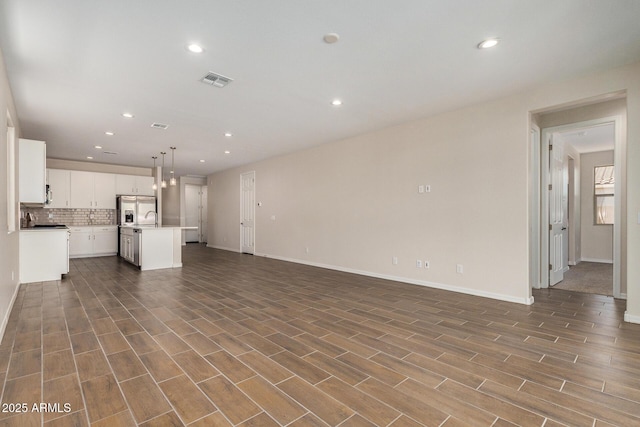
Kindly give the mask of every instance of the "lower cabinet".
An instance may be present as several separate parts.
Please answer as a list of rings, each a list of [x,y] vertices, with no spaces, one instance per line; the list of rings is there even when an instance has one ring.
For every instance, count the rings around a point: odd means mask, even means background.
[[[28,230],[21,230],[19,234],[19,253],[20,283],[28,283],[44,281],[60,280],[62,274],[66,274],[69,272],[68,249],[68,231],[65,229],[58,230],[48,229],[32,229]]]
[[[117,226],[89,226],[85,227],[70,227],[69,252],[69,257],[74,258],[99,256],[116,255],[118,250],[118,230]]]
[[[139,239],[139,235],[134,233],[132,228],[128,227],[122,227],[120,230],[120,250],[119,255],[127,261],[136,265],[137,265],[135,253],[136,243],[133,239]]]

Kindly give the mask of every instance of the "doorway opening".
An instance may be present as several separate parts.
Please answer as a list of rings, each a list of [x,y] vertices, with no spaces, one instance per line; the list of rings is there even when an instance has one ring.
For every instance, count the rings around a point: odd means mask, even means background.
[[[532,256],[540,261],[530,263],[537,271],[532,276],[532,287],[544,288],[551,287],[609,295],[619,298],[626,298],[626,284],[623,276],[624,254],[622,250],[622,231],[625,227],[623,210],[624,206],[624,159],[623,116],[611,116],[541,128],[538,148],[532,137],[532,152],[539,148],[539,159],[532,158],[532,163],[539,162],[539,178],[532,172],[532,180],[538,178],[540,191],[538,195],[532,192],[532,206],[539,206],[539,234],[532,233],[532,249],[539,240],[539,256],[532,250]],[[596,177],[605,173],[596,168],[604,167],[611,174],[606,191],[608,209],[603,207],[603,198],[598,195]],[[598,213],[610,216],[608,224],[599,223]],[[532,227],[536,227],[536,223],[532,221]]]
[[[207,186],[203,185],[185,184],[185,226],[190,228],[185,230],[185,243],[207,243]]]

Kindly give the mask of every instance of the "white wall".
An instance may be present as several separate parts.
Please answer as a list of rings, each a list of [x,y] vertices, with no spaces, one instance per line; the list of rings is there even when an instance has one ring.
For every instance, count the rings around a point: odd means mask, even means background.
[[[569,265],[575,265],[580,262],[581,256],[582,235],[581,226],[581,211],[582,213],[580,184],[581,174],[581,156],[571,144],[565,144],[565,161],[568,172],[569,186],[568,201],[569,231],[568,235],[569,242],[568,261]]]
[[[264,205],[256,209],[256,250],[258,254],[361,272],[524,303],[529,300],[527,241],[522,235],[527,229],[527,114],[520,100],[514,98],[467,108],[381,131],[324,145],[291,155],[272,159],[213,175],[210,196],[213,201],[209,218],[209,245],[235,250],[239,249],[239,174],[248,170],[256,170],[256,201]],[[430,261],[430,269],[416,269],[416,259]],[[418,185],[431,185],[431,193],[418,194]],[[464,274],[456,274],[456,264],[463,264]],[[399,258],[398,266],[391,263],[394,256]],[[504,144],[505,140],[526,142]]]
[[[582,199],[581,203],[582,215],[582,221],[581,225],[582,233],[582,260],[596,262],[613,262],[613,225],[595,225],[594,198],[594,167],[599,166],[614,165],[614,151],[606,151],[590,153],[585,153],[581,155],[581,189]]]
[[[243,171],[256,170],[256,201],[263,204],[256,212],[256,250],[259,254],[389,277],[526,303],[531,293],[528,283],[528,155],[529,113],[567,106],[607,94],[626,90],[629,117],[640,117],[640,63],[573,80],[540,86],[525,93],[345,140],[215,174],[209,177],[209,245],[234,250],[239,249],[239,176]],[[629,121],[628,126],[629,182],[640,182],[640,121]],[[637,187],[629,189],[629,218],[634,218],[629,234],[629,259],[640,259],[640,231],[634,215],[640,211],[640,195]],[[629,265],[628,319],[640,318],[640,265]],[[415,269],[415,259],[430,260],[431,269]],[[432,193],[418,194],[420,184],[431,184]],[[456,274],[456,263],[464,264],[464,274]],[[396,267],[390,261],[396,255],[400,261]]]
[[[153,176],[153,171],[152,167],[147,168],[107,164],[103,163],[78,161],[51,158],[46,158],[47,168],[73,170],[94,172],[146,176]]]
[[[0,339],[4,332],[10,311],[12,302],[16,294],[18,287],[19,259],[18,260],[19,246],[18,231],[7,233],[7,167],[7,112],[11,117],[16,130],[15,171],[15,186],[16,202],[18,198],[18,159],[19,153],[17,140],[20,134],[17,116],[10,91],[3,58],[0,51],[0,166],[0,224],[2,228],[0,235]],[[19,218],[17,203],[13,209],[16,218]],[[16,223],[16,230],[20,225]]]

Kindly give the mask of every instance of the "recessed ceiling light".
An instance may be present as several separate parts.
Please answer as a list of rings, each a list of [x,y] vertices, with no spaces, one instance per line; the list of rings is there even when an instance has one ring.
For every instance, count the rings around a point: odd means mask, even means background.
[[[325,35],[324,34],[323,41],[328,44],[333,44],[339,41],[339,35],[336,33],[329,33]]]
[[[342,105],[342,101],[339,99],[335,99],[330,103],[334,106],[340,106]]]
[[[232,133],[228,132],[227,132],[223,135],[226,137],[232,137],[233,135]]]
[[[481,42],[477,45],[478,49],[487,49],[495,46],[499,43],[499,39],[495,38],[491,38],[485,40]]]
[[[93,156],[88,156],[86,157],[88,160],[92,160],[93,158]]]
[[[193,53],[202,53],[204,52],[204,48],[197,44],[191,44],[187,46],[187,48],[188,50]]]
[[[122,116],[126,118],[133,118],[134,116],[133,114],[126,112],[121,114],[123,115]]]
[[[116,135],[113,133],[115,132],[108,131],[107,132],[106,130],[105,135],[112,136]]]
[[[99,145],[95,145],[94,148],[97,149],[102,149],[103,147]]]
[[[224,153],[225,154],[230,154],[230,151],[229,150],[225,150]]]
[[[205,163],[205,160],[204,159],[200,159],[199,162],[201,163]]]

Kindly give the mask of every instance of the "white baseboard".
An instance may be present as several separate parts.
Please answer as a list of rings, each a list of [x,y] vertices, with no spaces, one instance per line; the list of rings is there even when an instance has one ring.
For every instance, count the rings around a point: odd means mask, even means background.
[[[206,247],[211,248],[229,251],[238,253],[241,252],[237,249],[232,248],[223,246],[215,245],[211,245],[207,243]]]
[[[7,324],[13,308],[19,290],[20,284],[21,283],[17,283],[15,287],[14,292],[8,307],[7,310],[6,314],[0,326],[0,341],[3,339]]]
[[[528,305],[533,304],[534,300],[533,296],[525,298],[519,298],[511,296],[455,286],[433,282],[413,279],[404,277],[381,274],[372,272],[337,266],[284,257],[275,256],[256,252],[256,256],[261,256],[279,260],[344,272],[410,284],[428,287],[493,299],[498,300]]]
[[[581,258],[581,261],[586,262],[602,263],[613,264],[613,260],[611,259],[604,259],[586,258]]]
[[[631,314],[627,311],[625,311],[624,317],[624,321],[631,323],[633,323],[640,324],[640,315],[633,315]]]

